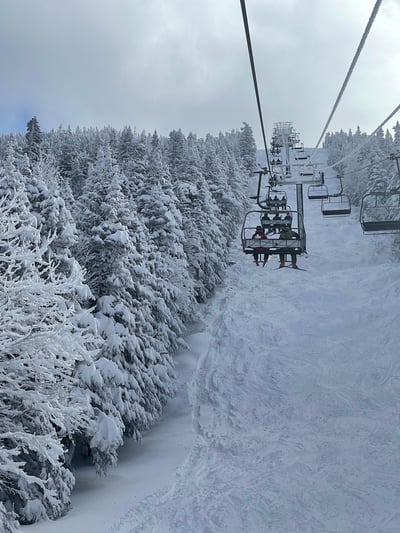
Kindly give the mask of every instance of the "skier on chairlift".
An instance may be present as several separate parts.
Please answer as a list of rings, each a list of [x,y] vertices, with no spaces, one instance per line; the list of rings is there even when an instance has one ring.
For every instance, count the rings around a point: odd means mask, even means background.
[[[264,247],[260,246],[255,248],[254,249],[253,255],[256,266],[259,266],[259,260],[262,252],[264,254],[263,259],[263,267],[265,266],[268,260],[268,253],[265,252],[266,249]],[[267,239],[267,237],[262,226],[257,226],[256,228],[256,232],[253,234],[252,239],[258,239],[263,240]]]
[[[279,238],[281,240],[291,240],[300,238],[297,232],[293,231],[289,226],[284,226],[281,230]],[[298,269],[297,262],[297,253],[291,253],[291,267],[294,269]],[[279,254],[280,258],[280,268],[285,267],[285,254]]]

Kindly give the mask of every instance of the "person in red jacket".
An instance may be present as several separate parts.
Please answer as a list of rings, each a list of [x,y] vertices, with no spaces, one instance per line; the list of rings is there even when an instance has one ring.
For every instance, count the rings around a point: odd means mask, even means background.
[[[263,261],[263,265],[264,267],[267,262],[269,257],[268,255],[269,254],[264,251],[267,249],[261,246],[254,248],[253,256],[257,267],[258,265],[259,267],[259,260],[262,252],[264,254]],[[252,239],[258,239],[263,240],[267,239],[267,237],[262,226],[257,226],[256,230],[257,231],[253,234]]]

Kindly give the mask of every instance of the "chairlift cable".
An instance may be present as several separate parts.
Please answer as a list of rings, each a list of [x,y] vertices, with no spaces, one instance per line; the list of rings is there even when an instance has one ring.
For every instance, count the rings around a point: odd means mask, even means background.
[[[246,37],[248,51],[251,67],[254,86],[259,116],[261,127],[264,146],[266,156],[267,166],[269,173],[272,174],[271,169],[266,140],[264,125],[260,101],[257,80],[255,66],[252,49],[249,27],[247,15],[246,11],[245,0],[240,0],[243,20]]]
[[[385,119],[385,120],[378,125],[373,132],[368,135],[364,142],[363,142],[358,145],[344,157],[333,164],[323,168],[319,171],[324,171],[328,169],[332,168],[345,160],[355,153],[363,147],[370,142],[374,135],[400,110],[400,103]]]
[[[363,167],[357,168],[356,170],[345,172],[340,174],[340,176],[345,176],[353,174],[363,170],[371,168],[385,161],[390,159],[390,157],[385,157],[375,162],[370,164]]]
[[[315,147],[310,157],[310,161],[313,157],[317,149],[327,130],[333,116],[344,92],[363,48],[367,38],[376,16],[379,10],[382,0],[377,0],[375,4],[361,40],[346,76],[337,98],[328,119]]]
[[[367,169],[377,165],[385,161],[392,159],[392,154],[388,155],[390,156],[381,159],[377,161],[356,169],[357,170],[354,170],[346,172],[340,174],[340,176],[344,176],[353,174],[359,172],[359,171]],[[399,154],[394,154],[400,156],[400,152]]]

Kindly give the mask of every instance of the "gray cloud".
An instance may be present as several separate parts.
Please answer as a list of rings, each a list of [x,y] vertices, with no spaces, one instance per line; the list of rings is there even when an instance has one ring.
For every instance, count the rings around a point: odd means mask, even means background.
[[[261,146],[261,136],[239,2],[228,0],[194,2],[190,0],[40,0],[2,0],[0,4],[0,38],[1,58],[0,111],[2,131],[24,129],[26,120],[35,113],[44,130],[60,126],[98,126],[111,125],[117,128],[130,124],[139,130],[158,131],[164,135],[177,128],[200,135],[239,128],[244,120],[250,123]],[[270,134],[273,121],[292,121],[307,145],[313,145],[320,135],[356,49],[375,1],[351,2],[347,0],[246,0],[266,130]],[[399,0],[386,0],[382,6],[349,86],[330,129],[347,129],[359,125],[365,131],[373,130],[398,103],[400,80],[397,66],[400,60],[399,34],[400,20]]]

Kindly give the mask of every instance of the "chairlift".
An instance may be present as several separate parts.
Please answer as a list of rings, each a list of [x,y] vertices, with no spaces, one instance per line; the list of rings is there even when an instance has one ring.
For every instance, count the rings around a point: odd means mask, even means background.
[[[320,177],[319,173],[314,172],[312,173],[302,173],[300,172],[299,176],[295,174],[295,182],[291,181],[292,175],[285,175],[287,176],[282,175],[282,180],[280,184],[283,185],[296,183],[300,183],[304,185],[310,185],[319,186],[323,184]]]
[[[360,211],[360,223],[364,233],[374,234],[387,233],[396,233],[400,232],[400,190],[389,190],[365,194],[362,199]]]
[[[306,169],[304,170],[299,172],[300,176],[314,176],[314,169]]]
[[[275,211],[280,209],[287,208],[287,194],[283,191],[273,190],[273,197],[271,193],[272,188],[278,184],[282,184],[282,176],[274,173],[273,175],[268,177],[268,171],[265,169],[261,169],[255,172],[258,176],[258,183],[256,195],[250,198],[256,200],[258,206],[262,209],[269,209]],[[266,178],[268,181],[266,196],[263,192]],[[278,199],[274,199],[276,195]]]
[[[271,188],[272,189],[277,186],[278,182],[278,178],[276,174],[272,174],[268,179],[268,183]]]
[[[319,184],[321,185],[309,185],[308,190],[308,199],[313,200],[320,200],[328,198],[329,194],[327,186],[323,184]]]
[[[350,200],[348,196],[343,194],[338,195],[329,195],[326,199],[322,199],[321,204],[321,211],[323,216],[347,216],[351,214],[351,204]]]
[[[268,233],[272,233],[274,234],[279,233],[282,228],[287,227],[292,228],[293,216],[290,207],[285,211],[273,211],[265,210],[260,217],[260,223],[263,229]]]
[[[294,150],[298,152],[304,152],[304,148],[303,143],[302,143],[298,145],[294,145],[293,147],[293,151]]]
[[[285,191],[279,191],[275,190],[273,198],[271,195],[271,190],[269,187],[268,190],[264,205],[266,209],[277,210],[281,209],[285,210],[287,207],[287,196]]]
[[[293,220],[292,225],[292,229],[299,235],[299,239],[291,239],[289,240],[279,239],[279,233],[276,238],[258,239],[252,239],[261,218],[267,212],[264,210],[253,210],[246,213],[241,232],[242,249],[245,254],[253,254],[256,248],[259,253],[266,253],[270,255],[285,254],[299,254],[306,253],[306,235],[303,218],[299,212],[295,211],[290,211]]]

